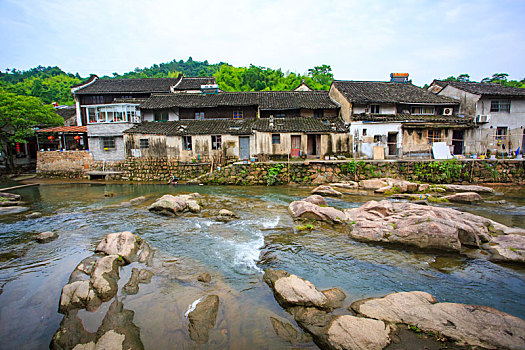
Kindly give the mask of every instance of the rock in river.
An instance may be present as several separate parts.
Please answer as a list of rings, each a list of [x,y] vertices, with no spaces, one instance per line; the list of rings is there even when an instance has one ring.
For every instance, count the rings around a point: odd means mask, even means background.
[[[201,210],[200,206],[195,199],[201,195],[195,193],[193,194],[172,196],[174,195],[164,195],[151,205],[148,208],[149,211],[155,212],[164,215],[170,216],[174,216],[185,211],[198,212]]]
[[[190,322],[189,327],[190,338],[198,343],[204,344],[208,342],[209,336],[209,332],[215,325],[217,315],[219,306],[219,297],[216,295],[208,295],[204,300],[198,303],[193,311],[189,312],[188,317]]]
[[[451,303],[440,303],[430,294],[418,291],[412,292],[403,292],[391,294],[381,298],[366,299],[352,303],[351,308],[362,316],[395,323],[400,323],[417,326],[421,331],[438,333],[453,339],[460,344],[491,349],[525,349],[525,320],[516,317],[486,306],[482,306]]]
[[[312,191],[312,194],[324,196],[339,197],[343,196],[342,195],[342,193],[335,190],[330,186],[328,186],[322,185],[324,186],[319,186]]]
[[[95,250],[97,252],[102,252],[108,255],[119,255],[128,263],[136,260],[136,256],[140,246],[142,240],[128,231],[123,231],[125,232],[120,232],[108,234],[97,246]]]
[[[46,243],[54,240],[58,238],[59,236],[56,232],[46,231],[47,232],[43,232],[37,235],[35,239],[38,243]]]
[[[335,223],[343,223],[345,219],[345,213],[335,208],[331,207],[320,206],[316,204],[312,203],[312,201],[318,201],[317,198],[312,199],[313,195],[307,198],[308,199],[293,202],[289,205],[288,210],[292,217],[296,219],[309,219],[332,222]]]
[[[482,198],[478,193],[474,192],[461,192],[455,194],[442,197],[441,199],[445,199],[451,202],[461,203],[468,204],[472,204],[477,203],[482,201]]]

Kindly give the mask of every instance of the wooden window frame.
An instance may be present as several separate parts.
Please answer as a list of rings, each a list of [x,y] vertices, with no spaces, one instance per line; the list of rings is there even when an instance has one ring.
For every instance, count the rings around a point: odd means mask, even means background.
[[[192,136],[182,136],[182,140],[183,150],[191,151],[192,149]]]
[[[211,135],[211,140],[212,150],[221,150],[222,148],[222,135]]]
[[[282,143],[280,141],[280,136],[282,135],[278,134],[272,134],[272,144],[278,144]]]
[[[149,139],[147,138],[143,138],[139,139],[139,148],[142,149],[148,149],[149,147]]]
[[[243,110],[239,109],[235,109],[234,111],[233,109],[233,119],[243,119]]]

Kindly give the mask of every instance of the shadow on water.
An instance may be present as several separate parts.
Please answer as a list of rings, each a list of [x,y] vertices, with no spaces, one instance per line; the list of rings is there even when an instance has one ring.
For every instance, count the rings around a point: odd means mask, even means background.
[[[98,184],[70,184],[66,185],[47,185],[17,190],[30,205],[32,211],[40,211],[44,216],[27,220],[23,214],[0,218],[0,348],[38,348],[47,347],[62,318],[57,309],[61,289],[78,262],[91,253],[98,241],[108,233],[127,230],[144,238],[164,256],[174,257],[179,261],[194,261],[228,285],[240,306],[238,313],[226,312],[219,317],[218,330],[236,329],[237,342],[232,342],[233,334],[228,335],[228,342],[224,343],[218,332],[215,339],[217,347],[242,347],[265,348],[273,333],[268,318],[273,315],[286,319],[290,318],[275,302],[269,289],[261,282],[262,270],[269,268],[283,269],[310,280],[320,288],[340,287],[348,294],[347,302],[397,291],[423,290],[432,294],[441,301],[488,305],[523,318],[525,314],[525,270],[519,267],[494,264],[490,262],[454,255],[372,245],[351,241],[341,229],[318,225],[312,232],[296,232],[287,210],[289,202],[308,196],[311,187],[237,187]],[[154,348],[158,337],[184,342],[188,341],[185,331],[178,328],[169,313],[184,313],[186,306],[195,300],[194,290],[181,288],[180,280],[165,278],[143,288],[137,297],[123,299],[124,305],[135,312],[134,321],[141,330],[141,338],[147,348]],[[149,213],[145,207],[161,195],[195,192],[217,199],[200,214],[169,218]],[[506,201],[508,206],[483,205],[474,207],[455,206],[462,210],[493,218],[503,223],[524,227],[523,212],[525,197],[522,190],[507,189]],[[328,199],[329,205],[341,208],[356,207],[369,200],[382,198],[375,195],[367,196],[356,192],[339,199]],[[221,207],[235,211],[242,219],[226,223],[215,221],[214,216]],[[34,242],[33,235],[43,231],[56,231],[61,238],[42,246]],[[119,204],[139,196],[146,196],[146,202],[136,207],[124,207]],[[275,347],[292,347],[278,340],[270,340]]]

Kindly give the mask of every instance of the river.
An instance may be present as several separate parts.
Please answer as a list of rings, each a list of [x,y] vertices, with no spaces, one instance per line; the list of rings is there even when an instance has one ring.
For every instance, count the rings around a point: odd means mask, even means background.
[[[269,268],[286,270],[311,281],[320,289],[339,287],[347,294],[346,305],[355,300],[401,291],[421,290],[431,293],[440,301],[487,305],[525,319],[525,268],[450,254],[388,247],[351,241],[341,230],[322,225],[311,231],[297,231],[287,209],[289,202],[308,196],[311,187],[231,187],[137,184],[53,184],[15,190],[31,205],[31,210],[43,213],[41,218],[27,219],[24,214],[0,217],[0,349],[36,349],[47,348],[63,317],[57,310],[61,290],[75,267],[82,259],[91,255],[95,246],[106,234],[121,231],[130,231],[146,240],[157,250],[157,258],[176,263],[178,277],[156,277],[149,285],[141,285],[137,296],[119,296],[125,307],[134,311],[134,322],[140,329],[141,339],[146,349],[195,347],[188,338],[183,315],[188,305],[200,296],[201,290],[179,276],[201,270],[210,272],[220,284],[215,287],[221,295],[221,306],[225,311],[219,314],[215,334],[208,345],[215,348],[316,348],[312,342],[293,346],[275,336],[268,317],[274,315],[293,322],[275,301],[270,290],[262,281],[263,270]],[[198,192],[221,203],[222,207],[235,211],[242,218],[228,223],[218,222],[211,217],[192,215],[171,218],[149,213],[145,205],[121,208],[120,203],[139,196],[147,196],[146,205],[166,193],[175,193]],[[506,200],[506,204],[452,205],[448,206],[490,218],[507,225],[525,228],[525,189],[505,187],[496,189],[506,194],[487,199]],[[339,199],[328,199],[329,205],[340,208],[356,207],[371,199],[381,199],[378,195],[357,193]],[[33,235],[43,231],[56,231],[60,238],[47,244],[37,244]],[[95,315],[85,315],[85,328],[95,332],[105,305]],[[129,275],[120,274],[124,283]]]

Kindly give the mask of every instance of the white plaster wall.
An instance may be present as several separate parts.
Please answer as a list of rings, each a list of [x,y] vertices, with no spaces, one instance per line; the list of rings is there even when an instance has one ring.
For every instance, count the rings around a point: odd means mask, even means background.
[[[168,112],[168,121],[178,121],[179,119],[179,110],[180,109],[176,108],[172,110],[170,109]],[[143,118],[143,121],[147,121],[152,122],[154,121],[154,111],[146,110],[140,112]]]
[[[382,146],[386,147],[387,145],[380,142],[374,142],[373,140],[375,135],[381,135],[386,141],[389,133],[397,132],[397,148],[398,150],[402,148],[402,144],[403,134],[401,128],[401,123],[369,123],[371,122],[364,123],[360,121],[358,122],[352,122],[350,126],[350,136],[355,140],[361,141],[358,152],[360,157],[363,155],[372,158],[373,156],[373,146]],[[363,136],[363,129],[366,129],[366,136]]]
[[[476,109],[476,105],[481,97],[480,95],[473,94],[457,88],[448,85],[440,91],[438,95],[450,97],[460,101],[460,107],[459,114],[464,116],[473,117],[479,114]]]
[[[380,114],[397,114],[396,104],[379,104],[380,106]],[[353,110],[353,114],[357,114],[370,113],[370,105],[355,105],[354,103]],[[379,103],[374,103],[375,106]],[[368,112],[367,110],[368,107]]]

